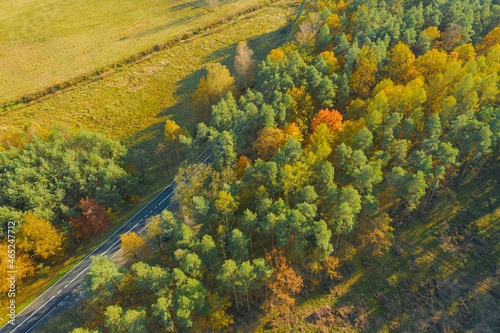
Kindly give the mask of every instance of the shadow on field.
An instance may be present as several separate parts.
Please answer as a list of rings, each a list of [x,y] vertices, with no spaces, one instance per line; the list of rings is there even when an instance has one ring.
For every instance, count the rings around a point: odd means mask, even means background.
[[[277,30],[251,38],[246,40],[249,48],[254,51],[253,59],[258,63],[265,59],[270,50],[278,47],[282,44],[287,33],[291,26],[288,25]],[[238,43],[232,43],[232,44],[213,52],[205,57],[205,63],[218,62],[227,67],[234,76],[234,57]]]

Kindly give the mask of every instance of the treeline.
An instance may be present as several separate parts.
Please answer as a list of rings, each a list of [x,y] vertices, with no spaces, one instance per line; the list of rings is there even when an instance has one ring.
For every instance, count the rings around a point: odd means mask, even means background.
[[[432,203],[438,190],[459,186],[466,180],[497,165],[500,131],[499,83],[500,61],[500,29],[498,25],[498,3],[465,1],[412,3],[378,1],[318,2],[306,4],[303,16],[296,23],[295,40],[272,51],[254,72],[249,65],[236,73],[237,86],[227,69],[219,65],[210,67],[194,98],[200,119],[204,120],[191,135],[169,123],[166,127],[166,137],[171,147],[193,161],[206,148],[219,159],[211,166],[197,164],[181,168],[177,182],[181,193],[177,215],[167,212],[155,218],[145,240],[124,244],[133,267],[121,271],[105,258],[96,259],[83,284],[89,294],[87,306],[89,327],[109,331],[230,331],[234,315],[258,309],[292,311],[295,294],[329,286],[347,271],[354,252],[362,252],[366,257],[383,255],[392,244],[394,230],[409,222],[408,216]],[[156,246],[156,256],[137,250],[148,241]],[[167,243],[161,242],[161,235],[170,238]],[[245,89],[252,76],[256,79]],[[98,297],[105,290],[107,297]]]
[[[124,171],[122,157],[128,152],[123,145],[106,137],[83,130],[78,131],[62,128],[55,128],[48,132],[33,124],[24,130],[9,129],[3,132],[0,137],[0,237],[5,243],[8,222],[14,222],[16,226],[16,244],[19,250],[16,260],[20,279],[34,275],[36,266],[38,274],[44,274],[43,265],[51,262],[71,246],[69,240],[76,240],[103,233],[109,225],[114,214],[123,205],[124,201],[136,185],[136,179]],[[2,258],[2,265],[7,265],[6,258]]]

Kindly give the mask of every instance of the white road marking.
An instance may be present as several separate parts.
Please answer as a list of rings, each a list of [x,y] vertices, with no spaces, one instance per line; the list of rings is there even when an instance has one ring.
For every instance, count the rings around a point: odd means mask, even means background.
[[[114,255],[109,258],[111,259],[118,254],[121,250],[121,248],[114,254],[112,254]]]
[[[60,291],[56,294],[60,294],[62,291],[63,290],[58,290]]]
[[[88,266],[83,270],[74,278],[68,283],[68,285],[70,284],[77,278],[82,274],[93,265],[91,264]]]
[[[68,272],[55,283],[52,285],[44,292],[40,295],[20,312],[16,315],[18,316],[20,315],[30,307],[41,297],[51,290],[57,283],[63,279],[73,270],[100,248],[100,246],[99,246],[95,249],[83,259]],[[101,245],[111,238],[112,237],[118,232],[126,225],[144,210],[149,206],[147,205],[146,205],[138,211],[133,217],[118,229],[102,243],[101,244]],[[154,201],[156,199],[162,195],[165,191],[167,191],[177,178],[177,177],[166,187],[157,195],[150,202]],[[174,192],[172,192],[166,197],[168,197]]]
[[[33,329],[36,325],[46,317],[53,311],[57,308],[57,306],[55,307],[49,312],[39,320],[29,329],[24,333],[27,333]],[[11,331],[14,332],[14,331],[15,330]]]
[[[120,239],[119,239],[114,243],[105,251],[101,254],[101,256],[105,256],[103,255],[105,254],[115,245],[122,240]]]
[[[140,222],[141,222],[145,219],[141,219]]]
[[[59,303],[58,304],[57,306],[60,306],[64,301],[64,300]]]
[[[55,297],[55,295],[53,296],[41,306],[36,310],[26,319],[19,325],[14,328],[11,332],[11,333],[16,331],[18,327],[22,326],[22,325],[34,315],[41,309],[49,302]],[[33,326],[29,329],[31,330],[34,326]]]
[[[154,209],[157,209],[158,205],[157,207],[156,205]]]
[[[148,213],[152,213],[154,211],[152,210]]]

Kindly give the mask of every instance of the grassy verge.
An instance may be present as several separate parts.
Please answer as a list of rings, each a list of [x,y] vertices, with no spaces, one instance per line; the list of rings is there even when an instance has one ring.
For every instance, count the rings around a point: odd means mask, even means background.
[[[35,280],[32,280],[20,286],[16,298],[17,303],[16,310],[20,312],[39,296],[52,286],[57,281],[74,267],[131,218],[154,198],[168,183],[172,179],[165,179],[158,181],[156,190],[143,198],[140,203],[133,206],[129,206],[124,208],[121,214],[117,217],[117,221],[100,237],[87,240],[81,243],[70,257],[64,259],[64,261],[50,267],[50,276],[43,277]],[[0,317],[4,317],[7,314],[6,307],[0,307]]]
[[[299,296],[297,309],[292,314],[284,316],[270,314],[262,316],[255,323],[242,326],[240,331],[301,332],[329,332],[333,331],[354,332],[426,332],[430,331],[471,332],[496,332],[500,326],[500,238],[500,181],[500,169],[483,170],[482,175],[458,188],[442,190],[427,211],[414,213],[409,225],[397,234],[395,243],[402,247],[403,253],[400,257],[390,252],[378,259],[363,253],[357,253],[351,262],[351,270],[340,269],[345,278],[332,289],[319,291],[306,297]],[[332,308],[332,314],[318,320],[313,319],[312,312],[326,304]]]
[[[94,71],[141,52],[158,44],[200,28],[260,2],[260,0],[225,0],[219,1],[220,6],[214,11],[207,10],[203,0],[188,2],[178,0],[166,1],[144,0],[126,0],[118,2],[111,0],[64,1],[52,0],[38,1],[5,1],[0,4],[0,12],[5,13],[0,18],[0,45],[2,49],[2,64],[0,71],[2,96],[0,103],[22,96]]]

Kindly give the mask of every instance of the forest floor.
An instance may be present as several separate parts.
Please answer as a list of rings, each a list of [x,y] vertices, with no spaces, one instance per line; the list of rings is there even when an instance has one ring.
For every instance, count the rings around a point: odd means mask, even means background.
[[[462,182],[460,188],[454,185],[447,189],[441,190],[424,212],[419,208],[395,235],[395,244],[401,247],[403,251],[399,256],[391,250],[382,257],[374,257],[366,253],[356,253],[351,261],[345,263],[340,269],[343,279],[330,288],[323,287],[309,294],[305,292],[297,298],[297,308],[289,315],[263,314],[249,319],[247,315],[241,317],[238,331],[251,332],[267,331],[272,332],[463,332],[498,332],[500,325],[500,199],[500,167],[495,167],[481,170],[480,175]],[[325,305],[331,306],[331,312],[316,321],[312,312]]]
[[[8,117],[0,113],[0,126],[9,124],[21,126],[29,119],[48,129],[56,123],[85,128],[118,139],[130,148],[145,150],[149,156],[154,156],[155,147],[164,140],[163,128],[166,119],[172,119],[190,131],[196,127],[191,97],[197,89],[197,85],[201,76],[207,74],[203,67],[210,62],[220,62],[232,72],[236,46],[241,40],[247,40],[249,47],[255,51],[254,58],[258,63],[263,60],[270,50],[281,45],[296,14],[298,1],[286,0],[271,5],[255,12],[245,15],[213,32],[179,44],[135,65],[127,67],[113,75],[87,85],[83,85],[26,107],[8,111]],[[102,238],[105,239],[125,222],[172,180],[174,172],[152,163],[148,173],[140,180],[141,186],[140,191],[141,203],[123,209],[113,227]],[[101,239],[81,244],[73,256],[50,268],[52,277],[45,277],[31,286],[27,284],[19,294],[32,295],[22,304],[26,306],[33,299],[95,248]],[[75,314],[71,310],[44,328],[42,332],[68,331],[66,326],[75,324]]]

